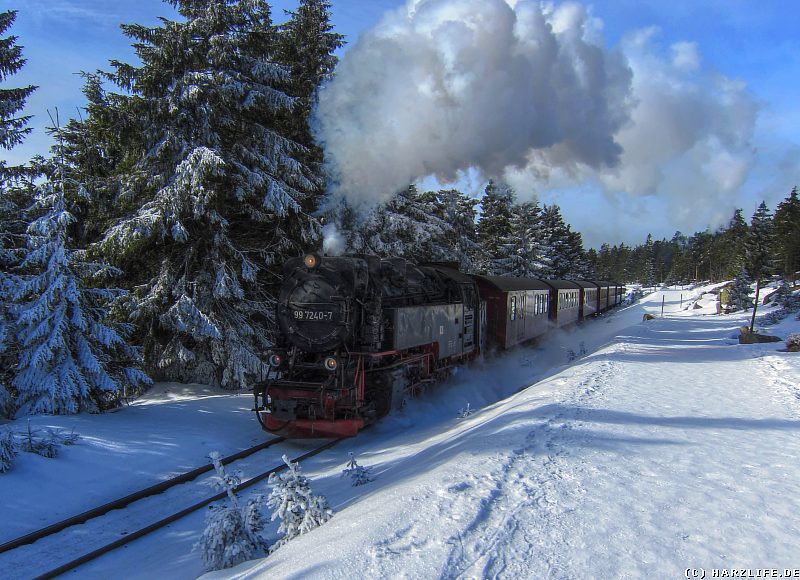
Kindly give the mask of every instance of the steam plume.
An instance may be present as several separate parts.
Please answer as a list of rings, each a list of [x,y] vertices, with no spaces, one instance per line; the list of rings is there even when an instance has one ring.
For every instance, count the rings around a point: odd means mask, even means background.
[[[500,175],[509,167],[523,168],[531,164],[531,152],[548,150],[547,163],[562,166],[610,167],[618,163],[622,149],[614,137],[628,119],[632,72],[621,54],[603,48],[597,24],[579,4],[568,4],[556,8],[525,0],[511,4],[503,0],[412,0],[405,8],[387,14],[377,27],[363,35],[340,62],[335,78],[321,93],[317,116],[317,134],[324,145],[337,189],[352,201],[379,202],[420,177],[434,174],[442,181],[454,181],[459,172],[475,167],[485,175]]]

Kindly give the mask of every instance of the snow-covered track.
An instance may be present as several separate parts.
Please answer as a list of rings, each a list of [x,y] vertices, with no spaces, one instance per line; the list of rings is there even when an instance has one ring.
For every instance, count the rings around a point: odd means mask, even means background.
[[[0,554],[25,545],[30,544],[38,540],[59,532],[71,526],[80,524],[103,515],[113,510],[123,508],[136,501],[161,493],[174,486],[194,480],[199,476],[212,470],[214,465],[210,463],[202,466],[128,495],[50,525],[4,543],[0,545]],[[249,456],[255,453],[285,440],[281,437],[277,437],[226,457],[221,460],[224,465]]]
[[[128,533],[114,541],[81,556],[73,559],[57,567],[35,577],[35,580],[54,578],[77,567],[93,560],[118,548],[164,527],[214,502],[226,497],[227,492],[223,491],[196,503],[138,530]],[[243,482],[233,490],[237,493],[267,478],[272,474],[285,470],[287,465],[282,463]],[[333,439],[291,460],[293,462],[299,462],[316,455],[336,445],[342,439]],[[278,438],[265,443],[274,444],[280,442],[282,438]]]

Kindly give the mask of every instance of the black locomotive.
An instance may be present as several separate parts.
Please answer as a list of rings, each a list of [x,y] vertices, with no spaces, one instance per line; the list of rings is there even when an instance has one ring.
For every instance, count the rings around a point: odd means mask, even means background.
[[[353,436],[363,427],[385,415],[408,396],[447,376],[453,367],[476,357],[488,347],[506,348],[544,335],[551,327],[571,324],[620,302],[621,287],[603,282],[569,282],[465,275],[449,264],[414,265],[403,259],[385,259],[363,255],[330,257],[313,254],[287,261],[284,267],[284,280],[276,309],[281,338],[269,357],[270,375],[255,386],[256,414],[264,430],[293,438]]]

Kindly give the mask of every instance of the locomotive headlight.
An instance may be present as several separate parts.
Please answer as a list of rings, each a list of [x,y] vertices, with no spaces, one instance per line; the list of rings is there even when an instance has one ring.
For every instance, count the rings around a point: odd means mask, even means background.
[[[304,257],[304,264],[308,269],[312,269],[318,266],[320,262],[320,257],[315,254],[309,254]]]
[[[331,356],[332,357],[327,357],[324,361],[324,365],[325,369],[331,372],[335,371],[338,366],[338,362],[336,358]]]
[[[283,365],[284,357],[277,353],[273,353],[269,356],[268,361],[271,367],[277,368]]]

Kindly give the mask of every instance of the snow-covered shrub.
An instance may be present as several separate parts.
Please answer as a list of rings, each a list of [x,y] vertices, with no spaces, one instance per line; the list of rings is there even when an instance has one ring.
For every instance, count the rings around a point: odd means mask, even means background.
[[[17,454],[15,442],[13,435],[10,431],[7,430],[0,434],[0,473],[4,473],[10,470]]]
[[[37,454],[47,458],[55,458],[58,454],[58,448],[63,445],[68,446],[76,443],[80,436],[72,431],[68,433],[64,430],[60,429],[56,430],[52,429],[48,429],[44,431],[32,428],[29,421],[27,432],[17,434],[21,441],[21,450],[27,452]]]
[[[800,333],[793,333],[788,336],[786,340],[786,346],[789,351],[796,352],[800,352]]]
[[[358,465],[353,453],[349,453],[350,459],[348,462],[347,466],[342,472],[342,476],[350,478],[352,486],[357,486],[364,485],[374,480],[374,478],[370,472],[372,468]]]
[[[800,293],[792,293],[787,284],[782,284],[773,298],[773,303],[779,307],[774,309],[765,315],[761,322],[765,324],[776,324],[786,318],[793,313],[800,311]]]
[[[310,480],[300,474],[300,467],[298,463],[293,463],[284,455],[283,460],[289,468],[284,472],[271,474],[268,481],[272,488],[267,504],[272,510],[271,520],[281,519],[278,532],[284,534],[271,548],[272,552],[297,536],[308,532],[329,520],[333,516],[333,512],[324,496],[317,496],[310,490]]]
[[[475,410],[471,408],[469,403],[468,402],[466,407],[459,410],[458,414],[458,418],[463,419],[468,418],[474,414]]]
[[[211,479],[212,484],[226,491],[231,505],[214,505],[210,507],[205,519],[205,529],[195,548],[201,552],[204,565],[207,571],[229,568],[252,558],[258,551],[266,549],[266,543],[260,534],[265,526],[259,509],[263,499],[261,495],[249,500],[246,505],[241,506],[234,490],[242,482],[239,474],[227,474],[221,462],[219,453],[213,452],[208,455],[214,465],[217,475]]]

